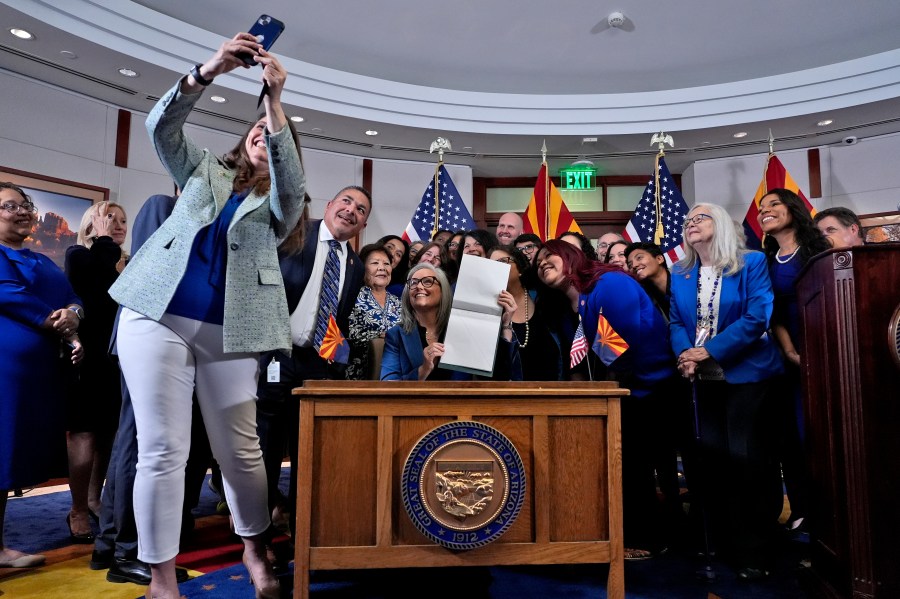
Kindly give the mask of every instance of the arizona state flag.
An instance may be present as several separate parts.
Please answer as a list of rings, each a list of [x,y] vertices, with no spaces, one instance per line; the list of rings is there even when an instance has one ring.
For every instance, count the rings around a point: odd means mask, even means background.
[[[802,199],[811,216],[815,216],[816,211],[777,157],[773,154],[769,154],[763,178],[753,199],[743,222],[743,228],[747,239],[745,244],[752,249],[761,249],[764,235],[758,222],[759,205],[761,200],[771,189],[784,188],[794,192]]]
[[[598,321],[597,333],[593,344],[592,349],[606,366],[610,365],[623,353],[629,348],[628,344],[614,329],[609,322],[603,315],[601,310]]]
[[[328,323],[319,352],[319,355],[330,362],[337,362],[343,364],[349,363],[349,344],[343,336],[334,318],[333,314],[330,314]]]
[[[541,167],[533,193],[525,212],[523,232],[536,234],[544,242],[558,237],[567,231],[582,232],[566,206],[560,193],[549,177],[546,161]]]

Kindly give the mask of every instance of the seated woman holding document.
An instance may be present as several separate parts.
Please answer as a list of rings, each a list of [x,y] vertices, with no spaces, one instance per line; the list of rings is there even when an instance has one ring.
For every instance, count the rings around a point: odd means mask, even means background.
[[[444,341],[451,310],[452,296],[448,279],[441,269],[427,263],[421,263],[410,269],[402,294],[400,324],[387,331],[382,363],[381,380],[471,380],[473,375],[460,371],[437,368],[445,350]],[[511,294],[504,290],[499,293],[498,304],[503,308],[496,360],[492,378],[496,380],[522,380],[521,364],[518,354],[518,345],[514,340],[511,321],[517,306]]]

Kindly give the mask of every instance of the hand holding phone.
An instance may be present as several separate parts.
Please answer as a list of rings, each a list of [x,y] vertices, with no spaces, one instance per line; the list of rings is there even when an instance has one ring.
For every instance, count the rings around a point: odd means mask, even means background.
[[[274,43],[284,30],[284,23],[268,15],[262,14],[256,21],[247,33],[256,37],[258,43],[268,52]],[[254,66],[257,64],[254,59],[254,55],[247,53],[243,53],[236,55],[249,66]]]

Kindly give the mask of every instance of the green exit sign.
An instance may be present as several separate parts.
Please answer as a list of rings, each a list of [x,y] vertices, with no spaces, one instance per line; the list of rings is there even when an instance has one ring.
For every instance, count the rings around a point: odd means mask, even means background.
[[[595,188],[596,168],[579,166],[564,167],[559,169],[559,175],[562,189],[571,190],[592,190]]]

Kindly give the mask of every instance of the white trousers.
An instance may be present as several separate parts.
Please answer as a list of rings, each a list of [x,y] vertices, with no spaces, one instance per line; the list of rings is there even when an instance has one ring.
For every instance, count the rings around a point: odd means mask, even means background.
[[[223,353],[222,326],[167,314],[158,322],[123,307],[118,327],[117,344],[120,365],[131,395],[138,437],[138,461],[134,489],[134,508],[138,534],[138,559],[155,565],[175,557],[178,553],[184,491],[185,468],[190,448],[192,397],[195,390],[213,453],[222,470],[225,495],[234,520],[236,534],[244,537],[257,535],[267,530],[270,524],[267,502],[267,480],[257,433],[256,402],[258,353]]]

